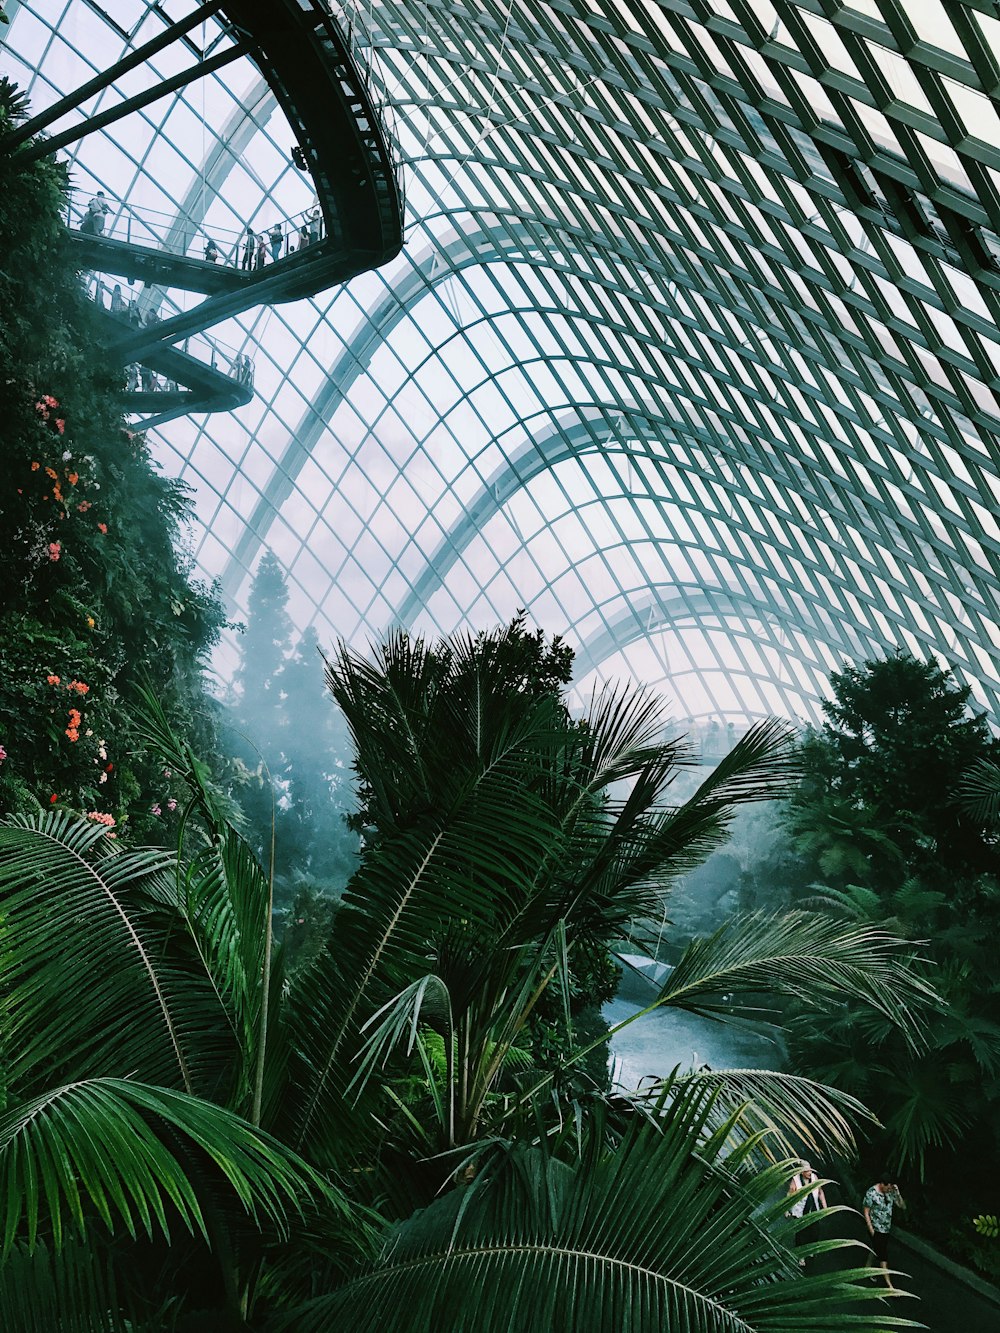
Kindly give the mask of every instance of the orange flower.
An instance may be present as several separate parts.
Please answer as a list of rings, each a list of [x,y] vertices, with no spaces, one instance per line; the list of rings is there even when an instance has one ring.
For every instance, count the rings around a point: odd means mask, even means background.
[[[56,480],[58,479],[58,473],[52,468],[46,465],[45,472],[51,479]]]
[[[98,529],[102,534],[106,535],[108,530],[106,523],[98,523],[97,525]]]
[[[47,683],[52,686],[60,685],[61,681],[60,676],[53,674],[47,675]]]
[[[39,470],[40,466],[39,462],[36,461],[31,463],[31,471],[35,471]]]
[[[71,472],[67,474],[67,479],[71,485],[75,486],[79,479],[79,474],[75,472]]]
[[[77,510],[82,513],[85,513],[91,506],[91,502],[87,501],[83,501],[77,505]]]
[[[66,728],[65,734],[71,742],[77,742],[79,738],[79,734],[77,728]]]
[[[79,694],[83,695],[89,692],[89,685],[83,682],[74,680],[68,688],[74,690]]]

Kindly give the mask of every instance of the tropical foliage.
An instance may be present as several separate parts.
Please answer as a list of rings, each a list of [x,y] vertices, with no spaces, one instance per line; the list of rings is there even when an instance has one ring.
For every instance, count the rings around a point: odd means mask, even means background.
[[[128,818],[140,835],[156,825],[155,804],[164,812],[173,796],[168,779],[136,748],[134,681],[143,671],[179,728],[206,749],[212,744],[199,670],[203,654],[216,638],[223,617],[213,592],[194,581],[179,542],[187,510],[186,489],[156,472],[142,436],[126,429],[122,413],[123,375],[102,351],[100,331],[69,252],[63,222],[65,167],[49,159],[22,169],[15,157],[0,155],[0,225],[5,255],[0,271],[0,526],[4,535],[4,578],[0,601],[0,811],[25,810],[39,802],[95,812],[119,825]],[[24,100],[9,82],[0,79],[0,133],[25,111]]]
[[[671,777],[686,760],[682,742],[665,740],[659,707],[641,692],[604,690],[576,723],[556,690],[520,688],[497,664],[518,656],[516,628],[430,647],[396,634],[369,661],[340,649],[328,674],[351,727],[372,835],[318,955],[289,979],[271,937],[272,881],[191,751],[149,695],[144,739],[185,787],[177,851],[126,848],[100,825],[57,811],[11,817],[0,829],[0,1020],[11,1061],[0,1139],[0,1207],[6,1259],[0,1270],[0,1309],[32,1329],[33,1312],[58,1310],[66,1329],[320,1328],[588,1330],[845,1328],[901,1325],[857,1270],[805,1274],[787,1245],[807,1222],[783,1217],[791,1157],[802,1142],[850,1143],[855,1104],[806,1080],[762,1071],[679,1075],[637,1096],[610,1095],[578,1072],[585,1056],[564,1003],[562,1059],[541,1067],[523,1037],[543,994],[565,995],[577,960],[625,938],[631,917],[658,904],[672,876],[720,838],[735,807],[788,786],[791,738],[776,723],[755,727],[682,806],[669,805]],[[729,926],[690,947],[652,1002],[710,1013],[757,1011],[780,992],[830,1002],[859,991],[912,1038],[929,991],[908,965],[909,949],[877,929],[800,914]],[[819,1239],[796,1252],[807,1257],[841,1244]]]
[[[864,663],[834,675],[826,725],[803,746],[804,780],[793,801],[792,834],[820,884],[812,889],[812,902],[836,920],[883,928],[918,942],[945,1004],[928,1015],[924,1048],[914,1052],[891,1023],[860,996],[826,1009],[802,1013],[791,1025],[791,1049],[796,1068],[833,1083],[869,1104],[885,1126],[872,1151],[916,1184],[909,1192],[918,1226],[973,1260],[971,1216],[994,1203],[992,1183],[1000,1174],[1000,1005],[992,949],[1000,921],[999,858],[994,814],[997,747],[984,720],[969,712],[969,691],[935,663],[902,655]]]

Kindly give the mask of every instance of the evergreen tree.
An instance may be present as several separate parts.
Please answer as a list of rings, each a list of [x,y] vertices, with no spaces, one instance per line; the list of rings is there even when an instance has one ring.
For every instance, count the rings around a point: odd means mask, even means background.
[[[792,804],[791,828],[797,847],[813,868],[811,895],[822,895],[831,914],[882,926],[913,940],[928,964],[927,973],[946,1002],[930,1019],[923,1048],[915,1051],[860,998],[831,1012],[799,1016],[790,1027],[790,1050],[796,1067],[868,1102],[886,1128],[877,1157],[922,1183],[912,1198],[917,1223],[948,1245],[965,1230],[971,1241],[969,1215],[989,1208],[1000,1161],[997,1071],[1000,1067],[1000,1006],[994,981],[993,941],[1000,927],[997,834],[959,796],[969,770],[995,761],[997,746],[984,719],[969,713],[969,691],[936,663],[900,654],[834,672],[826,724],[803,745],[804,778]],[[975,1251],[959,1244],[957,1255],[971,1259]]]

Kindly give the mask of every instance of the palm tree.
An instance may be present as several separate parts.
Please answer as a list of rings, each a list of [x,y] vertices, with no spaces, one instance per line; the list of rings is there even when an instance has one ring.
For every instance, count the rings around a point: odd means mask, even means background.
[[[666,803],[685,748],[664,739],[660,709],[640,691],[599,692],[583,722],[571,722],[556,692],[504,678],[502,638],[456,639],[434,649],[395,634],[371,663],[341,649],[329,675],[355,740],[372,836],[318,959],[289,979],[270,937],[271,885],[199,764],[149,699],[148,737],[190,789],[178,852],[122,849],[99,825],[51,811],[0,826],[0,980],[8,1101],[0,1126],[0,1180],[6,1263],[0,1271],[0,1311],[42,1309],[55,1288],[75,1291],[89,1329],[190,1327],[193,1308],[225,1309],[232,1326],[378,1329],[843,1328],[843,1311],[880,1297],[855,1270],[804,1277],[786,1245],[803,1221],[783,1218],[790,1159],[803,1142],[848,1144],[854,1103],[805,1080],[765,1072],[680,1075],[637,1097],[610,1096],[578,1077],[582,1057],[567,1019],[562,1058],[540,1069],[526,1039],[542,995],[566,993],[582,956],[626,938],[633,916],[658,914],[669,879],[717,843],[736,805],[784,790],[791,770],[789,734],[775,723],[755,727],[683,806]],[[908,966],[908,947],[876,929],[800,914],[727,927],[688,949],[653,1002],[717,1014],[758,1010],[763,996],[789,992],[813,1001],[859,993],[912,1035],[929,990]],[[210,1275],[187,1301],[179,1271],[194,1264]],[[906,1324],[879,1308],[878,1328]]]

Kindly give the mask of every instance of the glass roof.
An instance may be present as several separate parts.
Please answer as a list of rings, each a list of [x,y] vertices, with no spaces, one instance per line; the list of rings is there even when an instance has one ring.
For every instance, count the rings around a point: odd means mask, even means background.
[[[153,435],[162,466],[196,488],[195,558],[241,616],[260,551],[271,547],[288,571],[295,622],[361,646],[394,622],[442,634],[507,619],[518,609],[577,648],[580,692],[602,677],[634,676],[672,697],[678,717],[814,716],[827,671],[844,661],[897,648],[940,653],[995,716],[1000,715],[998,478],[1000,293],[1000,23],[981,0],[551,0],[375,0],[340,11],[377,53],[371,74],[394,112],[406,181],[406,245],[395,261],[315,299],[251,311],[212,330],[223,344],[255,357],[255,400],[235,413],[175,419]],[[290,160],[291,134],[257,69],[242,59],[70,148],[74,185],[233,233],[309,207],[312,185]],[[8,0],[2,67],[43,107],[195,7],[186,0]],[[93,112],[229,41],[220,15],[92,101]],[[230,644],[218,663],[226,677],[237,653]]]

